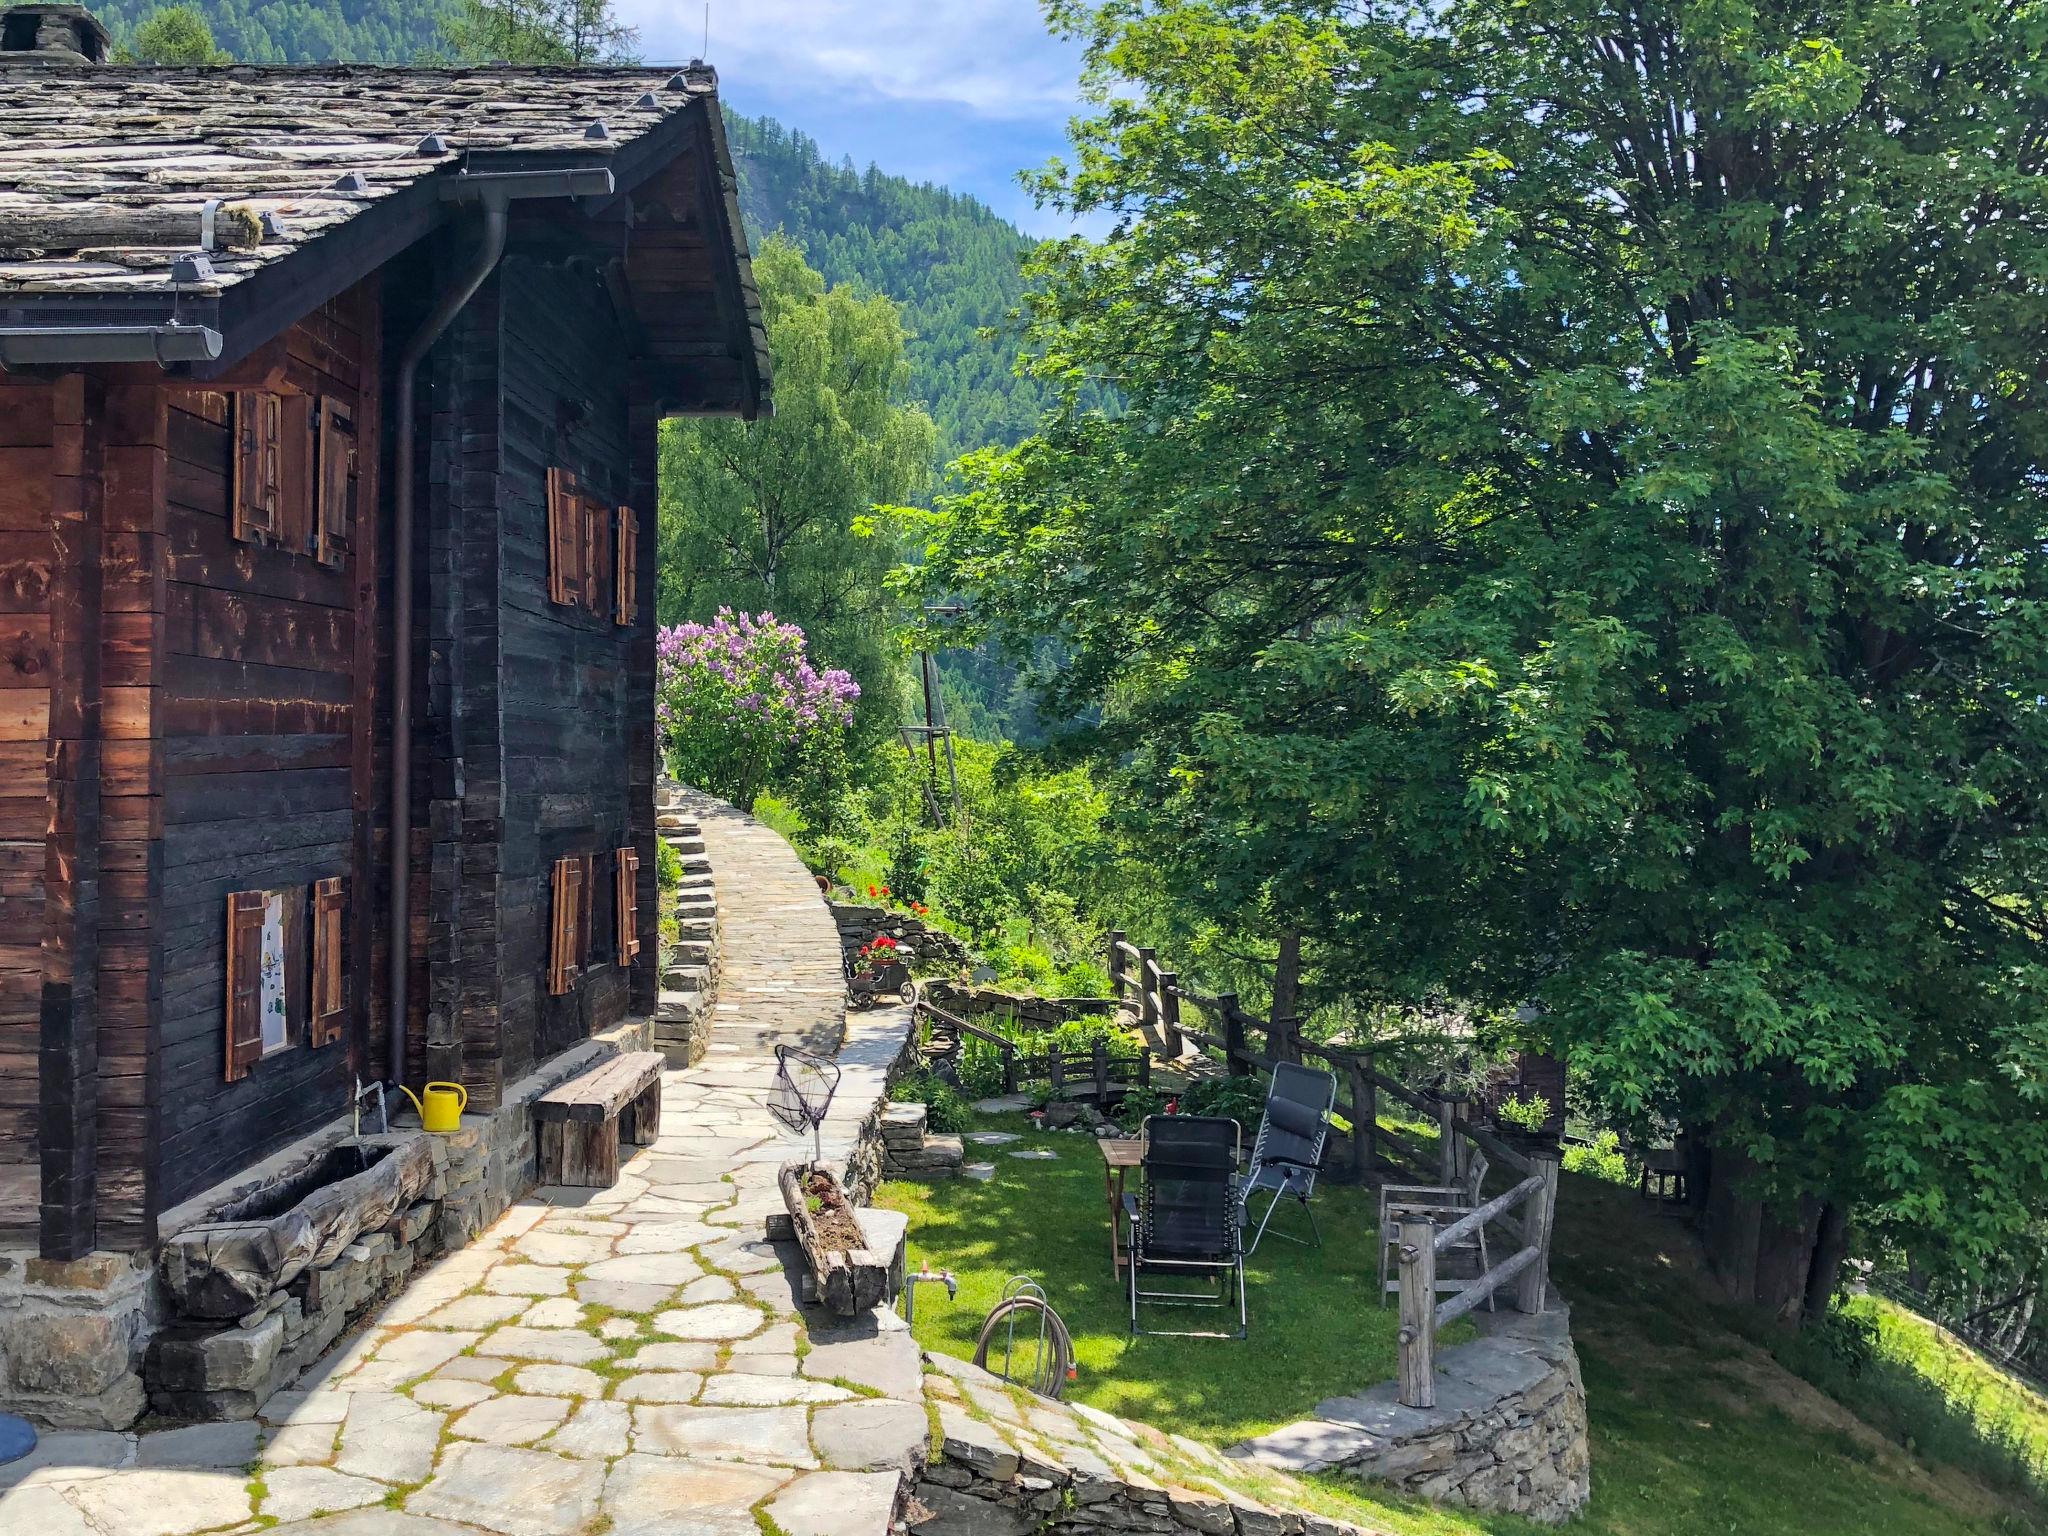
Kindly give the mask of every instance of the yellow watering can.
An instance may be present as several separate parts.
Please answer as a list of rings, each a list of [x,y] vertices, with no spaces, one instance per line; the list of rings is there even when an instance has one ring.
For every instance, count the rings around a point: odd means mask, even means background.
[[[460,1115],[466,1107],[467,1093],[460,1085],[446,1082],[431,1082],[423,1086],[424,1102],[401,1084],[399,1088],[414,1104],[425,1130],[432,1133],[450,1133],[460,1129]]]

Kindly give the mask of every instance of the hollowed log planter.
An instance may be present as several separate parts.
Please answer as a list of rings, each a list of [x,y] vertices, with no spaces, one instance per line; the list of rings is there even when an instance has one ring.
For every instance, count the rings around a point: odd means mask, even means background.
[[[831,1171],[799,1160],[783,1164],[778,1180],[795,1236],[804,1251],[817,1301],[835,1314],[852,1317],[882,1305],[888,1296],[891,1256],[833,1239],[821,1230],[820,1217],[833,1210],[845,1213],[846,1225],[858,1231],[852,1204]],[[812,1200],[819,1199],[822,1208],[814,1214]]]
[[[362,1233],[379,1230],[425,1191],[434,1170],[429,1138],[417,1132],[346,1140],[211,1214],[211,1220],[178,1233],[162,1244],[158,1272],[177,1312],[187,1318],[226,1322],[244,1317],[307,1269],[328,1266]]]

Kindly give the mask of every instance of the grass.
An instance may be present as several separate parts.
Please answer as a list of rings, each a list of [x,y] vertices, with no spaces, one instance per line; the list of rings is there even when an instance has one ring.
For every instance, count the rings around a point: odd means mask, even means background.
[[[1896,1531],[1922,1536],[2016,1536],[2048,1530],[2041,1506],[1988,1482],[1894,1425],[1868,1423],[1779,1363],[1703,1285],[1686,1229],[1610,1182],[1565,1177],[1554,1273],[1569,1302],[1588,1393],[1594,1467],[1592,1504],[1571,1529],[1587,1536],[1857,1536]],[[1317,1201],[1327,1246],[1319,1252],[1267,1239],[1254,1261],[1249,1341],[1127,1339],[1122,1294],[1110,1278],[1100,1159],[1080,1136],[1041,1135],[1016,1144],[1054,1149],[1058,1162],[1022,1162],[984,1148],[998,1170],[994,1182],[888,1183],[877,1201],[911,1215],[910,1260],[955,1269],[963,1288],[956,1304],[923,1289],[916,1332],[924,1347],[964,1357],[1009,1274],[1036,1276],[1074,1333],[1081,1370],[1070,1397],[1218,1445],[1307,1414],[1322,1397],[1373,1386],[1395,1370],[1394,1311],[1376,1306],[1371,1201],[1359,1191],[1325,1185]],[[1343,1479],[1314,1478],[1307,1492],[1315,1511],[1397,1536],[1533,1536],[1544,1529],[1519,1519],[1418,1505]],[[2025,1409],[2029,1435],[2048,1430],[2038,1399]],[[1841,1389],[1853,1402],[1868,1384],[1854,1381]],[[1939,1340],[1914,1349],[1923,1360],[1941,1347]],[[1941,1360],[1951,1379],[1969,1367]],[[985,1124],[1016,1130],[1017,1118]]]
[[[1375,1203],[1365,1191],[1326,1187],[1317,1205],[1326,1245],[1320,1250],[1268,1236],[1248,1266],[1252,1333],[1249,1341],[1129,1337],[1124,1289],[1111,1273],[1102,1161],[1089,1137],[1071,1134],[1030,1134],[1024,1116],[983,1119],[982,1126],[1026,1133],[1014,1145],[971,1150],[995,1164],[994,1180],[900,1181],[883,1185],[876,1202],[911,1215],[910,1262],[955,1270],[961,1286],[957,1302],[930,1288],[920,1290],[916,1334],[926,1348],[969,1359],[980,1324],[1012,1274],[1037,1276],[1074,1337],[1079,1374],[1068,1396],[1108,1412],[1144,1420],[1221,1445],[1308,1415],[1317,1402],[1393,1375],[1397,1358],[1395,1309],[1372,1305],[1378,1255],[1370,1242]],[[1160,1310],[1147,1316],[1164,1327],[1215,1327],[1222,1312]],[[1281,1211],[1273,1230],[1303,1231],[1299,1211]],[[1027,1161],[1006,1155],[1027,1148],[1051,1150],[1058,1161]]]

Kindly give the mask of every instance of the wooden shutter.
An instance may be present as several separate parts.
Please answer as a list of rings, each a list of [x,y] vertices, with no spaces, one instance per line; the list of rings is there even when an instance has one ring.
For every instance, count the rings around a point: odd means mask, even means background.
[[[631,507],[620,506],[616,511],[616,576],[614,613],[615,623],[621,626],[631,626],[637,621],[637,520]]]
[[[280,423],[279,482],[276,542],[280,548],[296,555],[313,551],[317,478],[316,403],[311,396],[289,393],[278,398]]]
[[[358,478],[356,440],[351,417],[345,407],[336,400],[324,398],[318,403],[317,502],[315,513],[315,553],[322,564],[337,568],[346,562],[352,537]]]
[[[231,893],[227,906],[227,939],[225,1049],[225,1078],[230,1082],[245,1077],[262,1054],[261,975],[266,894],[260,890]]]
[[[284,414],[282,397],[270,392],[243,391],[233,395],[234,456],[232,470],[232,531],[235,539],[246,542],[271,543],[278,537],[283,474]]]
[[[577,494],[575,477],[568,470],[553,468],[549,471],[547,497],[549,581],[549,599],[556,604],[571,605],[579,603],[582,597],[581,575],[584,557],[581,501]]]
[[[610,551],[612,528],[609,510],[596,500],[585,499],[581,507],[584,538],[583,591],[585,608],[594,615],[601,615],[611,594],[610,572],[611,568]]]
[[[338,876],[315,882],[313,898],[311,995],[309,1044],[316,1049],[340,1039],[343,1033],[344,1003],[343,936],[345,925],[344,880]]]
[[[579,867],[578,886],[580,894],[574,948],[574,960],[579,972],[592,963],[595,929],[594,920],[596,881],[594,853],[578,856],[577,862]]]
[[[557,860],[553,868],[548,989],[552,995],[568,993],[580,966],[576,954],[577,937],[581,925],[584,899],[583,884],[584,866],[581,856]]]
[[[617,927],[617,951],[620,963],[625,964],[637,956],[641,948],[638,926],[637,891],[637,877],[639,862],[636,852],[628,847],[617,850],[616,863],[615,904]]]

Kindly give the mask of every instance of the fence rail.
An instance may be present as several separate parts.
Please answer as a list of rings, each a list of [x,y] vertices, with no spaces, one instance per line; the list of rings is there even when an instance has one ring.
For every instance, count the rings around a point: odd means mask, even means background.
[[[1025,1083],[1047,1081],[1055,1093],[1070,1084],[1092,1083],[1099,1101],[1111,1086],[1150,1086],[1152,1058],[1143,1049],[1133,1055],[1112,1053],[1101,1039],[1094,1042],[1091,1051],[1079,1053],[1050,1050],[1043,1053],[1029,1052],[1015,1040],[933,1005],[920,992],[913,1018],[927,1019],[955,1031],[960,1037],[977,1039],[998,1049],[1005,1093],[1017,1093]]]
[[[1350,1123],[1350,1177],[1362,1182],[1374,1176],[1382,1142],[1411,1167],[1432,1170],[1445,1190],[1461,1188],[1470,1176],[1475,1149],[1496,1166],[1520,1176],[1515,1184],[1441,1226],[1427,1215],[1402,1221],[1381,1240],[1396,1244],[1400,1306],[1400,1401],[1410,1407],[1434,1407],[1435,1336],[1444,1327],[1502,1293],[1519,1312],[1541,1312],[1546,1304],[1550,1252],[1560,1165],[1555,1149],[1517,1147],[1472,1121],[1468,1099],[1420,1092],[1378,1070],[1370,1051],[1295,1040],[1292,1049],[1325,1062],[1340,1081],[1334,1112]],[[1180,984],[1178,974],[1161,966],[1154,950],[1133,944],[1120,932],[1110,935],[1108,958],[1113,997],[1136,1009],[1140,1026],[1158,1029],[1167,1054],[1178,1058],[1186,1042],[1218,1054],[1232,1077],[1273,1071],[1276,1059],[1250,1046],[1251,1020],[1234,993],[1209,996]],[[1439,1300],[1438,1258],[1495,1223],[1515,1238],[1513,1251]],[[1377,1121],[1381,1093],[1436,1123],[1438,1140],[1433,1150]],[[1186,1003],[1220,1026],[1220,1032],[1193,1027],[1182,1020],[1180,1004]]]

